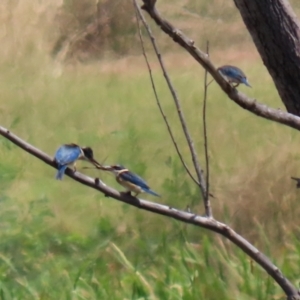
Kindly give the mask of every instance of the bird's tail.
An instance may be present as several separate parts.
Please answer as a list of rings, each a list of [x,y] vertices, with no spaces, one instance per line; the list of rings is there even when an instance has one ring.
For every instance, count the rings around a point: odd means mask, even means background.
[[[148,189],[144,191],[155,196],[160,197],[161,197],[161,196],[150,189]]]
[[[243,82],[244,84],[249,87],[252,88],[252,87],[249,83],[246,77],[245,79],[244,77]]]
[[[57,171],[56,178],[58,180],[62,180],[66,169],[67,167],[67,165],[62,165],[64,166],[59,166],[58,169],[58,173]]]

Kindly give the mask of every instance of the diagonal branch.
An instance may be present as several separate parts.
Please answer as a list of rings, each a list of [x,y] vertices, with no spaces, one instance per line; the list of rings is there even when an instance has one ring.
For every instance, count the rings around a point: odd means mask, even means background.
[[[209,59],[207,54],[202,51],[194,45],[194,41],[190,39],[160,15],[155,6],[155,0],[143,0],[144,5],[141,7],[146,11],[162,30],[194,57],[195,60],[202,65],[202,67],[208,71],[222,89],[228,96],[232,100],[241,107],[253,113],[258,116],[283,124],[296,129],[300,130],[300,117],[283,111],[272,108],[258,102],[254,99],[248,97],[234,88],[222,77]]]
[[[186,121],[182,111],[180,102],[176,92],[172,84],[167,72],[161,55],[159,51],[154,37],[149,26],[148,25],[140,9],[135,0],[134,0],[137,11],[149,36],[161,68],[169,89],[172,95],[177,111],[183,131],[189,148],[194,166],[197,176],[199,183],[200,191],[201,189],[202,198],[205,199],[206,193],[206,185],[204,176],[203,171],[200,165],[197,153],[194,146],[194,143],[187,127]],[[211,215],[206,215],[209,217]]]
[[[289,297],[288,300],[299,300],[300,298],[296,289],[288,279],[284,277],[280,270],[262,253],[245,239],[228,226],[211,218],[204,217],[184,211],[178,210],[174,208],[145,200],[136,198],[119,192],[114,189],[109,187],[102,182],[98,178],[94,179],[78,172],[74,172],[70,169],[66,169],[66,175],[78,182],[99,191],[105,195],[138,208],[158,214],[173,218],[177,220],[213,231],[223,236],[235,244],[247,254],[263,268],[280,286]],[[56,164],[51,157],[37,148],[18,137],[5,128],[0,125],[0,135],[7,139],[30,154],[36,157],[54,168],[57,168]]]
[[[151,83],[159,110],[163,118],[169,134],[178,156],[179,156],[180,160],[186,171],[192,180],[199,186],[199,182],[196,180],[186,164],[181,153],[169,123],[165,113],[161,105],[157,92],[152,74],[152,72],[148,58],[146,53],[142,36],[141,31],[139,18],[138,13],[138,9],[137,4],[134,0],[133,2],[135,7],[136,14],[136,18],[138,29],[139,38],[141,43],[142,52],[147,66],[150,78]]]

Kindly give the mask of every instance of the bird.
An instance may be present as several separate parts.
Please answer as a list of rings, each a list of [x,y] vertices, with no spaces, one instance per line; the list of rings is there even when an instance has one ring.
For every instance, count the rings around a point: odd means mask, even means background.
[[[116,179],[117,182],[121,185],[126,188],[128,193],[133,192],[135,193],[136,198],[138,194],[143,193],[147,193],[155,196],[160,197],[160,195],[153,191],[152,191],[148,185],[142,178],[130,171],[128,169],[121,165],[113,165],[109,166],[103,166],[102,169],[103,170],[109,171],[115,175]]]
[[[100,167],[98,166],[102,166],[93,158],[93,150],[89,147],[80,147],[79,145],[72,143],[68,144],[65,144],[59,147],[56,152],[54,157],[54,161],[56,162],[58,167],[58,171],[56,175],[56,179],[61,180],[63,179],[64,174],[67,167],[72,167],[75,173],[76,169],[76,161],[79,160],[84,160],[88,161],[94,165]]]
[[[241,83],[247,85],[245,86],[251,87],[251,86],[248,81],[246,76],[242,70],[237,67],[229,65],[225,65],[223,66],[222,66],[217,69],[222,76],[230,82],[228,83],[235,83],[237,84],[232,86],[234,87],[238,87]]]

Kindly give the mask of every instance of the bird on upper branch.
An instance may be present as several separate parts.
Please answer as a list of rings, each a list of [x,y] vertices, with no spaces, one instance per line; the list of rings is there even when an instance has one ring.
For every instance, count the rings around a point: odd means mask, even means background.
[[[232,86],[235,87],[235,88],[239,86],[239,84],[244,84],[249,87],[251,87],[251,86],[248,81],[246,76],[242,70],[234,66],[229,65],[225,65],[221,67],[220,67],[217,69],[222,76],[226,79],[227,79],[229,83],[233,83],[237,84]]]

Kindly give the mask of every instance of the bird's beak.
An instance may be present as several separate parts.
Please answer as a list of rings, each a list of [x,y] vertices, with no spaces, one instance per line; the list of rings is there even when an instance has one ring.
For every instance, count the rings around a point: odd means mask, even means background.
[[[108,171],[113,171],[114,169],[110,166],[104,166],[103,168]]]
[[[88,160],[98,169],[103,169],[103,166],[98,162],[94,159],[93,158]]]
[[[113,171],[113,168],[110,166],[104,166],[97,162],[98,161],[93,160],[92,162],[97,169],[105,171]]]
[[[108,171],[113,172],[114,170],[111,166],[107,165],[109,166],[102,166],[101,164],[101,168],[98,168],[105,171]]]

